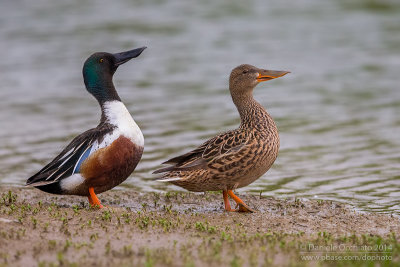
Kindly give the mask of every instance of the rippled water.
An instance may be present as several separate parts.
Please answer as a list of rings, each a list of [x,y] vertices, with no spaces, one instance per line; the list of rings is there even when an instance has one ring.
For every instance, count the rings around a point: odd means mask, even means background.
[[[339,1],[302,0],[298,1],[178,1],[70,1],[62,3],[48,0],[30,1],[2,1],[0,12],[0,138],[0,182],[22,186],[26,179],[56,155],[74,136],[99,122],[99,109],[95,100],[84,90],[81,72],[83,61],[94,51],[117,52],[144,45],[149,47],[139,58],[121,67],[114,78],[119,94],[144,132],[146,145],[144,156],[136,171],[120,188],[134,188],[140,190],[174,190],[178,188],[153,181],[152,171],[164,160],[195,147],[214,134],[236,127],[239,122],[238,115],[228,93],[227,84],[230,69],[242,63],[249,63],[263,68],[290,70],[292,74],[257,86],[255,96],[276,120],[281,136],[280,154],[274,167],[254,184],[240,190],[258,192],[270,196],[314,197],[337,200],[352,204],[363,210],[389,211],[400,214],[400,78],[400,5],[395,1]]]

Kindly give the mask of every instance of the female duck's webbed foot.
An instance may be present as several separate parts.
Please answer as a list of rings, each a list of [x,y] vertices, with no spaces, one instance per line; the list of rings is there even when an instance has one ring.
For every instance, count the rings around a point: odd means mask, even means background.
[[[238,197],[234,194],[232,190],[223,190],[223,195],[225,206],[225,210],[228,211],[246,212],[250,212],[252,213],[256,211],[254,210],[249,207]],[[229,195],[237,204],[236,209],[231,209],[231,208],[228,197]]]
[[[256,211],[252,209],[245,204],[237,203],[236,209],[237,208],[239,208],[235,211],[242,212],[248,212],[252,213],[256,212]]]
[[[99,200],[94,192],[94,189],[95,188],[91,187],[89,189],[89,194],[88,199],[91,207],[103,208],[104,207],[100,202],[100,200]]]

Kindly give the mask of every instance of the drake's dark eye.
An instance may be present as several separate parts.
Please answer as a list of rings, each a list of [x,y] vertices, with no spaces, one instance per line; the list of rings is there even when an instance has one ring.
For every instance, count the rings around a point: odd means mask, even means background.
[[[98,61],[101,63],[103,63],[104,59],[102,58]]]

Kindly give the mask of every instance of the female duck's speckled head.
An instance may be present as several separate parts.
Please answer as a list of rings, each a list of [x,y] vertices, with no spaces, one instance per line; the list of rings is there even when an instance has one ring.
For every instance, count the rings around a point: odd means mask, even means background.
[[[85,62],[83,68],[83,76],[86,87],[89,93],[90,93],[101,103],[108,100],[120,100],[115,90],[112,82],[112,78],[115,72],[120,65],[140,55],[146,47],[142,47],[124,52],[112,54],[104,52],[99,52],[95,53],[88,58]]]
[[[287,71],[277,71],[260,69],[254,66],[247,64],[242,64],[233,69],[230,76],[229,84],[230,90],[232,94],[237,93],[242,93],[251,92],[258,83],[280,77],[290,72]]]

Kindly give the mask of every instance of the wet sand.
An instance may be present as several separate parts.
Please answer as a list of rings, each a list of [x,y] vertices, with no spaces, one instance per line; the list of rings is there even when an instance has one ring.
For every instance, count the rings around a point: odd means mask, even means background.
[[[400,221],[398,217],[388,214],[356,212],[353,208],[336,202],[316,200],[294,199],[280,199],[244,194],[239,196],[250,206],[258,211],[252,214],[223,211],[222,193],[212,193],[200,194],[176,192],[158,193],[141,193],[128,190],[124,191],[111,191],[98,195],[107,208],[99,209],[89,208],[86,198],[81,197],[52,195],[30,188],[0,187],[0,266],[38,266],[86,265],[107,266],[111,264],[127,266],[249,266],[294,265],[298,266],[335,265],[339,262],[326,257],[328,251],[329,256],[354,257],[349,261],[340,261],[341,264],[366,265],[375,263],[396,266],[400,260]],[[305,260],[304,256],[325,256],[325,260],[317,259]],[[365,259],[354,259],[359,256]]]

